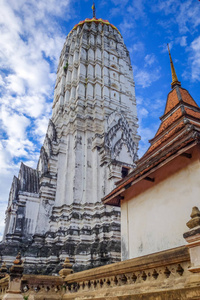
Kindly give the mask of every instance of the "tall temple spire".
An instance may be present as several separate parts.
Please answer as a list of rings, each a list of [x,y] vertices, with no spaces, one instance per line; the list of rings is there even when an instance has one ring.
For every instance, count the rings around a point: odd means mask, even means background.
[[[169,44],[167,44],[168,48],[169,55],[170,59],[171,71],[172,75],[172,79],[171,88],[172,88],[177,85],[181,86],[181,84],[178,80],[174,66],[171,56],[170,50],[169,48]]]
[[[96,13],[95,4],[93,0],[92,11],[93,9],[93,18],[96,18]]]
[[[106,20],[95,18],[95,4],[93,3],[93,8],[94,17],[85,19],[74,26],[67,37],[62,50],[58,66],[56,83],[54,93],[52,117],[49,122],[43,145],[41,149],[37,169],[32,169],[22,164],[18,177],[14,177],[9,196],[5,231],[2,244],[0,241],[0,264],[2,256],[4,261],[9,263],[14,254],[17,242],[18,249],[24,248],[23,253],[27,272],[40,268],[43,274],[48,274],[60,265],[62,257],[73,257],[74,269],[79,270],[93,266],[100,266],[105,260],[106,264],[120,260],[120,212],[118,208],[105,206],[100,200],[113,189],[116,181],[120,180],[130,168],[135,168],[135,162],[138,158],[137,151],[140,138],[137,134],[137,115],[134,83],[130,58],[122,37],[117,28]],[[42,262],[38,268],[37,259],[32,258],[36,254]],[[58,257],[55,264],[55,257]]]

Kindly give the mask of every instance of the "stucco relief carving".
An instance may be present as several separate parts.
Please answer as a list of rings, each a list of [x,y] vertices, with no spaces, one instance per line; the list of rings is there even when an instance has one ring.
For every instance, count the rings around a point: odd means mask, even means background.
[[[40,171],[41,175],[47,173],[48,171],[48,156],[44,148],[45,147],[42,147],[40,153],[40,159],[39,157],[38,168],[37,166],[39,173]]]
[[[80,135],[76,135],[78,136],[75,136],[74,145],[74,149],[75,149],[79,146],[77,145],[82,145],[82,137]]]
[[[111,158],[112,159],[121,160],[119,159],[120,155],[121,150],[122,151],[123,147],[127,148],[128,152],[127,154],[131,157],[132,163],[136,160],[137,156],[137,149],[132,137],[131,130],[129,126],[128,122],[124,116],[121,112],[115,111],[108,117],[107,121],[107,125],[105,137],[105,149],[110,152]]]
[[[46,136],[45,137],[44,143],[42,147],[40,152],[40,156],[37,169],[38,169],[42,176],[42,174],[48,173],[49,169],[48,164],[49,159],[53,154],[52,142],[57,142],[57,135],[56,131],[55,126],[51,119],[50,118],[49,122]]]
[[[47,133],[48,133],[48,137],[49,137],[51,141],[55,141],[55,143],[57,139],[57,135],[55,126],[52,120],[50,119],[49,121]]]

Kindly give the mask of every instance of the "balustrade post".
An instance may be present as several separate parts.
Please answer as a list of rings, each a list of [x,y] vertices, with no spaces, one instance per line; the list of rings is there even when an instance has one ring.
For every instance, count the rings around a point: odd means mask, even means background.
[[[200,272],[200,212],[198,208],[197,207],[193,207],[191,215],[190,214],[191,218],[186,224],[190,230],[184,233],[183,236],[187,242],[188,243],[187,246],[189,249],[191,263],[191,267],[189,269],[190,272],[196,273]]]
[[[9,287],[7,293],[4,295],[3,300],[23,300],[23,297],[21,293],[21,279],[23,275],[23,269],[24,269],[22,265],[21,255],[19,252],[18,254],[10,269]]]
[[[59,272],[59,274],[63,279],[68,275],[73,273],[72,266],[68,257],[66,257],[66,258],[63,265],[63,270],[62,268]]]
[[[5,276],[9,273],[8,272],[5,262],[3,262],[1,267],[0,270],[0,279],[5,278],[3,277],[7,277]]]

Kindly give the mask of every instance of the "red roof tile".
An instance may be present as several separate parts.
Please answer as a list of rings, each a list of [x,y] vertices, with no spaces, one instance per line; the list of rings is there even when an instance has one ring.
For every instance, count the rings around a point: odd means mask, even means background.
[[[167,101],[165,109],[165,113],[164,114],[168,113],[172,108],[176,106],[179,102],[177,94],[176,89],[173,89],[168,95]]]

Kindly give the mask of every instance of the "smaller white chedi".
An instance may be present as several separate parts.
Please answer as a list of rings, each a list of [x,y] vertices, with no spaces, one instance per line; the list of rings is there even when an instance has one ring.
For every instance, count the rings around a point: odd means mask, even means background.
[[[0,251],[4,261],[12,261],[16,254],[19,247],[25,260],[25,269],[36,269],[35,265],[39,260],[44,269],[37,271],[45,274],[54,272],[67,255],[75,265],[74,269],[79,270],[120,260],[120,211],[118,207],[109,207],[102,204],[101,199],[114,188],[116,182],[126,175],[129,169],[134,167],[137,159],[137,151],[139,142],[134,82],[129,53],[117,28],[107,21],[94,17],[78,23],[68,35],[61,54],[57,72],[52,117],[49,123],[44,143],[41,149],[38,165],[35,171],[22,163],[18,178],[14,177],[6,213],[6,224],[4,237],[0,247]]]

